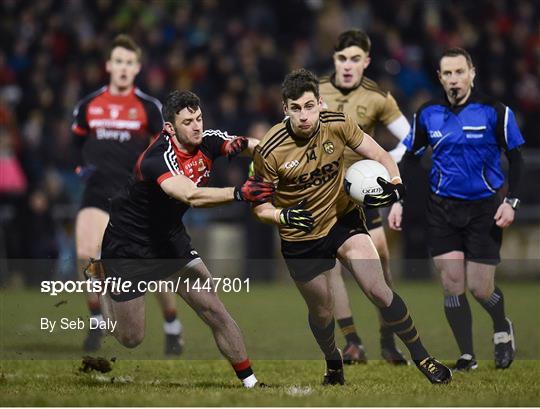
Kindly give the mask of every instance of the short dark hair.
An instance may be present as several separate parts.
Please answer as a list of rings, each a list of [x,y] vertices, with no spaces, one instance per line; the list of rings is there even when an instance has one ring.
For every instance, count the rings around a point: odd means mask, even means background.
[[[109,59],[111,58],[112,52],[116,47],[121,47],[129,50],[135,52],[139,61],[141,60],[142,54],[142,50],[133,39],[131,36],[124,34],[118,34],[114,39],[109,50]]]
[[[340,34],[335,45],[334,49],[335,53],[352,46],[357,46],[369,54],[371,47],[371,41],[368,35],[363,31],[359,29],[351,29]]]
[[[473,67],[473,64],[471,56],[465,49],[457,47],[453,48],[450,48],[444,51],[441,56],[439,60],[439,67],[440,69],[440,64],[443,58],[446,57],[450,57],[463,56],[466,60],[468,67],[471,68]]]
[[[318,100],[319,96],[319,82],[317,76],[310,71],[303,68],[301,68],[290,72],[292,73],[287,74],[282,84],[282,97],[284,104],[289,99],[295,100],[301,97],[305,92],[312,92]]]
[[[183,91],[175,90],[168,95],[162,108],[162,112],[165,123],[166,122],[174,123],[175,117],[181,110],[185,108],[189,108],[195,111],[200,107],[200,100],[197,95],[190,91]]]

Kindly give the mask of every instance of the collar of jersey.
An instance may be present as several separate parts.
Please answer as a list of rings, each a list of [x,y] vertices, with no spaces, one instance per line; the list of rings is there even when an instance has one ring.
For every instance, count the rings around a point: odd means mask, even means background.
[[[200,150],[201,149],[197,149],[192,153],[182,151],[178,148],[174,142],[174,137],[168,133],[164,128],[163,131],[163,135],[164,135],[169,138],[171,144],[176,155],[185,158],[190,158],[196,156]]]
[[[330,77],[330,81],[333,86],[343,95],[347,95],[353,91],[354,91],[359,88],[364,80],[364,76],[362,76],[361,80],[358,84],[358,85],[352,88],[343,88],[338,86],[335,82],[335,71]]]
[[[288,134],[290,135],[293,140],[300,142],[304,141],[306,142],[311,140],[312,139],[319,133],[320,129],[320,118],[319,118],[316,130],[307,138],[301,137],[295,134],[290,123],[290,118],[287,118],[285,123]]]
[[[443,105],[455,113],[458,113],[464,109],[470,104],[479,103],[485,103],[485,98],[477,89],[473,88],[470,95],[468,99],[464,104],[456,106],[451,105],[445,93],[443,93],[443,98],[441,104]]]
[[[107,98],[113,102],[117,101],[117,100],[122,102],[123,103],[124,103],[126,98],[128,98],[134,95],[135,93],[136,88],[134,85],[131,90],[128,94],[124,95],[114,95],[110,93],[110,86],[108,85],[106,86],[106,90],[105,92],[107,96]]]

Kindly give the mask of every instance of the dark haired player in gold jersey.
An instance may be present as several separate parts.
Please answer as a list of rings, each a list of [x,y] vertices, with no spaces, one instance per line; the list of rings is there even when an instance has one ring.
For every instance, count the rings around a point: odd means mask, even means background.
[[[397,146],[389,152],[395,161],[399,162],[405,151],[405,147],[401,142],[410,131],[410,125],[400,110],[395,100],[390,93],[382,91],[375,82],[364,76],[364,71],[370,63],[371,42],[367,34],[360,30],[349,30],[340,34],[336,43],[333,57],[335,73],[328,77],[321,79],[320,90],[324,108],[346,113],[352,117],[366,133],[373,136],[376,123],[384,125],[398,140]],[[343,351],[344,363],[366,363],[367,359],[362,342],[355,328],[348,296],[341,272],[346,269],[338,262],[331,274],[331,279],[336,301],[335,309],[336,319],[347,341]],[[392,288],[392,278],[390,270],[388,246],[382,222],[382,218],[377,209],[365,209],[367,228],[381,260],[386,283]],[[407,364],[406,359],[396,346],[392,330],[384,325],[384,321],[379,314],[381,355],[387,361],[394,364]],[[351,149],[345,148],[345,169],[363,158]]]
[[[385,282],[380,261],[366,228],[363,211],[355,206],[343,189],[344,149],[348,146],[359,154],[382,163],[389,171],[391,182],[379,179],[383,192],[378,195],[366,195],[364,202],[368,207],[387,206],[403,197],[404,190],[396,163],[370,136],[364,133],[353,119],[340,112],[321,111],[322,106],[317,76],[301,68],[287,75],[282,86],[282,95],[286,120],[272,127],[255,150],[254,159],[255,174],[276,185],[275,202],[254,205],[253,211],[257,218],[264,222],[278,225],[281,239],[281,249],[290,273],[307,305],[310,328],[326,360],[327,368],[323,384],[329,385],[344,384],[343,361],[334,339],[334,308],[333,293],[329,280],[329,273],[338,259],[347,266],[364,292],[378,308],[386,324],[402,339],[419,369],[433,383],[448,383],[451,379],[451,371],[428,354],[421,341],[405,303]]]

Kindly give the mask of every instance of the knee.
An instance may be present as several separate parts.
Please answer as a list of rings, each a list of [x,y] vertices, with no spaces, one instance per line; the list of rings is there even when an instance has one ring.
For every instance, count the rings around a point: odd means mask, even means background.
[[[315,319],[316,319],[317,323],[326,323],[330,322],[334,315],[333,310],[333,308],[329,306],[320,306],[310,311],[310,315]]]
[[[476,286],[472,287],[469,287],[469,290],[475,299],[481,301],[489,299],[493,291],[489,286]]]
[[[447,272],[442,272],[441,277],[441,281],[445,292],[451,295],[457,295],[462,294],[465,290],[465,281],[463,275],[455,273]]]
[[[76,251],[77,253],[77,258],[82,261],[87,262],[89,258],[96,258],[99,256],[100,250],[100,246],[93,245],[88,243],[79,243],[78,242]]]

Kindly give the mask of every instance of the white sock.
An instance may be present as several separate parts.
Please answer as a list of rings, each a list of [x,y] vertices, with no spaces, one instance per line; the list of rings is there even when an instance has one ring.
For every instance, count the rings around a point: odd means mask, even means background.
[[[104,322],[104,319],[102,314],[96,314],[98,315],[93,315],[90,317],[98,321],[98,323]]]
[[[254,374],[253,374],[242,380],[243,386],[247,388],[252,388],[256,385],[258,381]]]
[[[175,321],[170,322],[164,321],[164,325],[163,326],[165,334],[170,335],[179,335],[182,331],[182,327],[183,329],[181,322],[177,319],[173,320]]]

